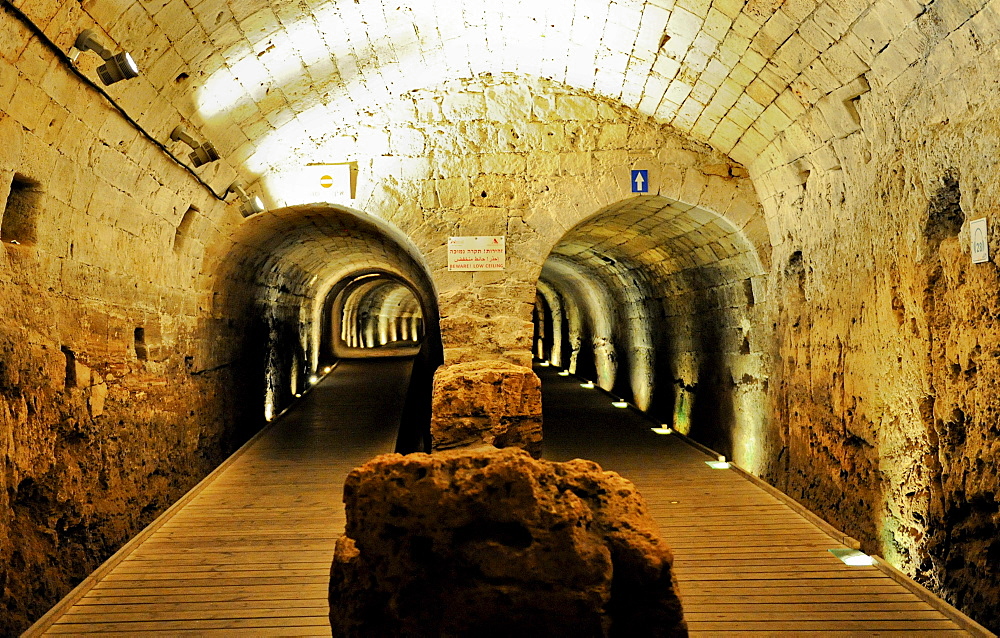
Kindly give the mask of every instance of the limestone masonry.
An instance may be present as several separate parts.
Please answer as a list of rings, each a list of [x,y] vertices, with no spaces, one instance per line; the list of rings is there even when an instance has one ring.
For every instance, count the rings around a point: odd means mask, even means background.
[[[995,157],[1000,128],[1000,0],[572,0],[528,1],[234,0],[0,0],[0,634],[18,634],[253,434],[288,407],[338,355],[422,337],[417,374],[408,394],[407,446],[428,451],[432,412],[438,449],[476,442],[520,445],[537,454],[544,427],[533,358],[551,361],[713,449],[777,487],[994,631],[1000,629],[1000,301],[997,262],[971,263],[970,222],[984,218],[994,236],[1000,200]],[[503,271],[448,272],[448,239],[469,236],[505,236]],[[74,47],[86,29],[113,54],[129,51],[141,72],[134,78],[107,85],[98,76],[99,54]],[[178,125],[217,150],[220,159],[195,167],[189,145],[170,136]],[[267,210],[247,217],[234,186],[263,200]],[[649,193],[633,193],[632,170],[647,170]]]

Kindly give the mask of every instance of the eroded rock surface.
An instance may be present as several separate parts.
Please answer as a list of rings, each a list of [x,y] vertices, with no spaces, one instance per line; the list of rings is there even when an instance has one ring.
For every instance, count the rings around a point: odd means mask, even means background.
[[[434,378],[431,431],[434,449],[439,450],[473,446],[492,445],[499,448],[514,447],[525,449],[537,458],[541,453],[542,429],[541,388],[537,375],[529,368],[498,360],[463,363],[439,369]]]
[[[635,486],[615,473],[603,471],[596,463],[579,459],[565,463],[538,461],[519,449],[484,449],[425,454],[379,456],[351,473],[345,483],[346,535],[338,541],[331,572],[330,619],[335,636],[406,636],[410,637],[487,636],[687,636],[671,567],[672,557]]]

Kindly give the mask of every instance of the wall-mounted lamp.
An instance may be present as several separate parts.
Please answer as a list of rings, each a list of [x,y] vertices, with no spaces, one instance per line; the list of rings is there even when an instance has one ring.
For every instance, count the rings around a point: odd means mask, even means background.
[[[119,81],[138,77],[139,70],[131,55],[125,51],[115,54],[101,45],[93,31],[89,29],[82,32],[78,37],[74,46],[79,51],[95,51],[106,63],[97,68],[98,75],[105,85],[110,85]],[[75,60],[78,54],[70,56]]]
[[[257,196],[250,197],[238,182],[235,182],[227,188],[226,194],[235,193],[241,201],[241,212],[245,218],[264,211],[265,207],[262,200]]]
[[[193,149],[189,157],[195,168],[199,167],[207,163],[220,159],[220,157],[212,144],[207,141],[199,144],[186,130],[181,124],[173,129],[170,135],[170,139],[176,141],[182,141]]]

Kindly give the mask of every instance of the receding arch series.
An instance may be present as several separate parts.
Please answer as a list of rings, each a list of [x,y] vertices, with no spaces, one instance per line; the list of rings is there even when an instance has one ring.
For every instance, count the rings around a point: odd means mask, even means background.
[[[236,345],[224,352],[212,353],[214,360],[201,362],[206,367],[231,363],[240,367],[248,395],[262,397],[262,415],[270,419],[284,408],[337,357],[371,355],[375,351],[360,344],[382,345],[378,330],[385,330],[386,344],[394,334],[403,354],[415,354],[424,343],[431,359],[441,357],[434,288],[419,252],[405,236],[388,223],[364,213],[339,206],[318,204],[271,210],[247,219],[235,233],[227,249],[218,253],[213,284],[214,313],[221,319],[214,328],[229,337],[218,341]],[[370,323],[353,326],[350,340],[334,340],[333,330],[341,331],[342,321],[331,321],[331,311],[334,305],[341,314],[346,309],[357,316],[375,310],[376,315]]]
[[[393,275],[380,271],[362,271],[340,280],[328,293],[324,306],[321,352],[337,358],[384,356],[411,356],[417,354],[424,337],[424,305],[432,300],[425,300],[405,281]]]
[[[536,353],[625,399],[657,419],[731,456],[748,468],[760,465],[755,446],[765,434],[766,335],[754,334],[756,301],[763,295],[765,271],[753,242],[724,216],[662,196],[635,196],[610,205],[571,228],[554,247],[539,276],[536,313],[547,334],[536,342]]]

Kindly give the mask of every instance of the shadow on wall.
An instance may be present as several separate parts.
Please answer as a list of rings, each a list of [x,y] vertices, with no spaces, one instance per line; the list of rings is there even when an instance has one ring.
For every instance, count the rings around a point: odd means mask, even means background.
[[[404,355],[422,354],[424,367],[436,367],[442,359],[435,293],[422,258],[406,237],[385,222],[353,210],[322,204],[268,211],[248,219],[236,232],[228,249],[216,257],[211,347],[194,364],[203,369],[232,366],[237,380],[234,392],[243,398],[241,421],[247,424],[247,437],[289,406],[336,358],[352,352],[336,350],[334,337],[350,333],[356,345],[388,345],[393,337],[406,346]],[[410,428],[425,429],[429,423],[430,387],[427,383],[427,413],[410,415]],[[357,314],[368,313],[368,318],[346,330],[341,316],[345,308]]]
[[[724,217],[662,197],[640,196],[614,204],[570,230],[552,250],[539,278],[536,312],[541,326],[541,359],[550,359],[558,353],[558,364],[616,394],[658,420],[731,457],[752,472],[763,468],[762,441],[773,437],[766,422],[766,358],[759,344],[760,321],[756,308],[765,273],[753,245]]]

